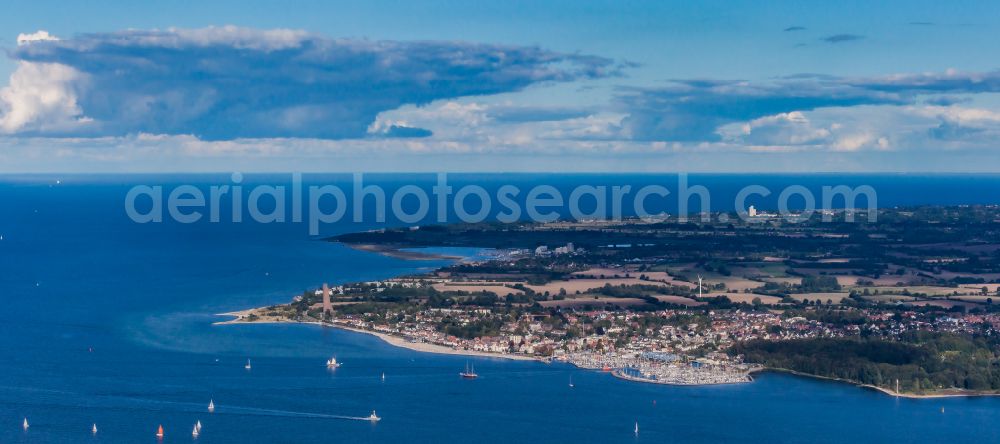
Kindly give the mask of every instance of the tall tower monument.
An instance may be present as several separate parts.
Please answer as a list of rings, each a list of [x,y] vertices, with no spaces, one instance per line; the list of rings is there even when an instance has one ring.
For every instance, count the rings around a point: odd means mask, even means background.
[[[322,293],[323,315],[324,317],[329,316],[332,311],[332,306],[330,298],[330,289],[327,283],[322,284]]]

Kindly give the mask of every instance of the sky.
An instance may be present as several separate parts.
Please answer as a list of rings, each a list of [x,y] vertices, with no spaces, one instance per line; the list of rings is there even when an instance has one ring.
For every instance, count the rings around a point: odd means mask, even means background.
[[[1000,172],[1000,4],[989,2],[508,1],[504,2],[437,1],[301,2],[254,1],[64,2],[8,0],[0,28],[0,172],[445,171],[644,172]]]

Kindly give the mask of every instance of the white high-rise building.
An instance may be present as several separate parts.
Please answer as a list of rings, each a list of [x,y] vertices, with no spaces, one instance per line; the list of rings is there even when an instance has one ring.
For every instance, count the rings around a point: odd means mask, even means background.
[[[757,212],[756,208],[752,205],[748,208],[748,213],[749,217],[755,217],[757,216]]]

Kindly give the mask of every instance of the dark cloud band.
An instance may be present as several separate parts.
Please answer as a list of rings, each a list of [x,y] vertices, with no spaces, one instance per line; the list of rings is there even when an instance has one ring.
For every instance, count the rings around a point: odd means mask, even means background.
[[[363,137],[378,113],[407,104],[425,104],[438,99],[512,92],[543,82],[558,82],[614,75],[617,68],[613,61],[601,57],[553,52],[536,47],[424,41],[411,42],[332,39],[299,31],[279,30],[266,31],[229,27],[191,30],[131,31],[82,35],[68,40],[31,42],[11,50],[9,56],[21,62],[65,65],[78,72],[71,85],[81,116],[79,125],[60,126],[57,132],[27,125],[22,131],[51,136],[69,135],[98,136],[136,133],[191,134],[207,140],[270,137],[300,137],[334,139]],[[424,132],[403,129],[387,134],[408,137],[427,136]]]

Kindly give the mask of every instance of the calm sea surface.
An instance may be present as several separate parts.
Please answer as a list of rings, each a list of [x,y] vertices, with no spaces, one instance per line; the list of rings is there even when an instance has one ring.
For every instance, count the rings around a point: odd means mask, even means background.
[[[303,325],[213,326],[215,313],[280,302],[319,284],[383,278],[440,266],[444,261],[405,261],[355,251],[308,236],[304,224],[210,223],[135,224],[126,217],[122,202],[131,185],[228,184],[230,176],[0,176],[0,389],[0,443],[155,443],[154,432],[161,423],[167,433],[163,442],[192,442],[191,428],[198,419],[204,424],[199,443],[409,442],[697,442],[803,443],[824,442],[1000,442],[1000,398],[924,400],[896,399],[852,386],[777,374],[761,374],[753,384],[718,387],[674,387],[631,383],[564,365],[474,358],[481,379],[468,382],[457,377],[467,358],[424,354],[392,347],[371,336]],[[691,183],[710,185],[714,208],[724,208],[740,186],[757,183],[777,191],[795,182],[808,186],[870,184],[879,192],[879,205],[1000,203],[1000,176],[825,175],[801,177],[771,176],[692,176]],[[452,175],[455,184],[478,183],[489,189],[501,184],[614,185],[661,183],[673,190],[673,176],[618,176]],[[382,176],[373,179],[391,188],[410,181],[430,186],[433,176]],[[341,223],[323,228],[324,235],[373,228],[374,224]],[[247,176],[244,184],[288,182],[287,176]],[[307,177],[306,183],[350,183],[347,176]],[[323,361],[333,354],[345,364],[333,373],[326,369]],[[384,419],[377,424],[355,419],[374,410]],[[214,414],[205,412],[210,398],[218,405]],[[20,428],[24,416],[32,423],[27,432]],[[95,437],[89,431],[94,422],[100,430]],[[242,368],[249,357],[253,370]]]

